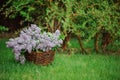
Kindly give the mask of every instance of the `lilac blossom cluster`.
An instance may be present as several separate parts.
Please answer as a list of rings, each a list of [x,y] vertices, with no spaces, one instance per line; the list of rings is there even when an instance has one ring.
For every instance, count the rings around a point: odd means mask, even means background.
[[[41,32],[41,29],[34,24],[30,24],[32,25],[28,28],[23,29],[20,33],[19,37],[12,39],[12,38],[8,40],[10,41],[6,42],[7,46],[7,47],[12,48],[15,56],[16,61],[20,61],[21,64],[24,64],[25,60],[24,56],[21,57],[21,52],[24,51],[28,51],[26,52],[31,53],[33,51],[40,51],[38,50],[44,51],[42,52],[48,51],[55,47],[58,47],[56,46],[61,47],[59,46],[63,43],[62,39],[59,38],[60,35],[60,31],[58,30],[55,31],[55,33],[45,32]]]

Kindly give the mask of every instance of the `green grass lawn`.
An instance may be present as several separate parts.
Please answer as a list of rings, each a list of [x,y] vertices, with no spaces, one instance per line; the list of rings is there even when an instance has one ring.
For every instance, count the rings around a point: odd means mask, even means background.
[[[47,66],[43,66],[37,65],[27,62],[26,64],[22,65],[14,61],[14,57],[12,53],[12,50],[8,48],[6,48],[5,41],[7,40],[3,39],[1,40],[0,41],[0,80],[120,80],[120,56],[116,55],[108,55],[92,54],[92,53],[88,55],[76,54],[68,55],[64,54],[60,54],[60,52],[56,53],[55,59],[52,65]]]

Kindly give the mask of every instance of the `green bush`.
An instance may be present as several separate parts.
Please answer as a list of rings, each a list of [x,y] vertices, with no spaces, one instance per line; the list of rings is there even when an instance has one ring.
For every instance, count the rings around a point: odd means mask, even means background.
[[[4,26],[0,25],[0,32],[7,31],[9,31],[7,30],[9,29]]]
[[[18,16],[24,17],[23,18],[23,23],[25,22],[34,23],[38,25],[42,25],[42,28],[46,29],[51,32],[53,32],[57,29],[60,29],[65,36],[67,36],[69,32],[70,32],[83,38],[81,39],[86,43],[88,42],[98,33],[102,34],[103,29],[106,32],[110,33],[113,39],[115,40],[119,37],[120,33],[120,23],[119,25],[120,17],[120,6],[116,3],[113,2],[113,0],[22,0],[18,1],[14,0],[8,0],[3,6],[0,10],[2,13],[0,14],[4,14],[7,17],[11,18],[15,18]],[[8,7],[4,7],[5,4]]]

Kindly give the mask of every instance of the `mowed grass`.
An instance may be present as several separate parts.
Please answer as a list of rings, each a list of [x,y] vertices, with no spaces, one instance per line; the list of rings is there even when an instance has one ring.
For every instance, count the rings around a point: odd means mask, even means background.
[[[63,54],[59,52],[56,53],[54,62],[51,65],[45,66],[36,65],[32,63],[27,62],[26,64],[22,65],[14,61],[14,57],[11,49],[7,48],[5,43],[6,41],[7,40],[3,39],[1,40],[0,41],[0,80],[120,80],[120,56],[116,55],[106,55],[94,54],[92,53],[88,55],[76,54],[69,55],[65,54]]]

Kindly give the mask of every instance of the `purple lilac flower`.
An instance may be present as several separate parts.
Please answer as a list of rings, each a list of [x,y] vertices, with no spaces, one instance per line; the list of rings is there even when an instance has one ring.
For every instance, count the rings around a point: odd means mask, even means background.
[[[57,31],[56,29],[55,34],[59,36],[60,35],[60,31],[58,29]]]
[[[32,45],[30,44],[28,44],[26,48],[26,50],[29,52],[27,53],[31,53],[32,49]]]
[[[37,25],[33,24],[32,23],[30,28],[33,30],[35,30],[37,27]]]
[[[15,42],[9,42],[11,41],[7,42],[6,41],[7,47],[13,48],[16,44]]]
[[[15,60],[21,62],[19,63],[24,64],[25,61],[24,56],[21,56],[21,51],[24,50],[29,52],[30,54],[32,50],[35,49],[41,50],[44,51],[48,51],[52,49],[54,47],[59,46],[63,43],[62,39],[59,39],[60,33],[60,31],[58,30],[55,31],[55,33],[45,32],[42,33],[40,28],[38,27],[36,27],[38,26],[34,24],[30,24],[32,25],[28,28],[23,29],[20,33],[20,36],[16,38],[12,39],[12,38],[8,40],[10,41],[6,42],[7,46],[8,47],[13,48],[13,51],[15,56]]]
[[[26,60],[24,55],[20,55],[19,58],[21,64],[24,64]]]
[[[20,53],[14,53],[15,57],[15,60],[18,61],[19,61],[19,59]]]

